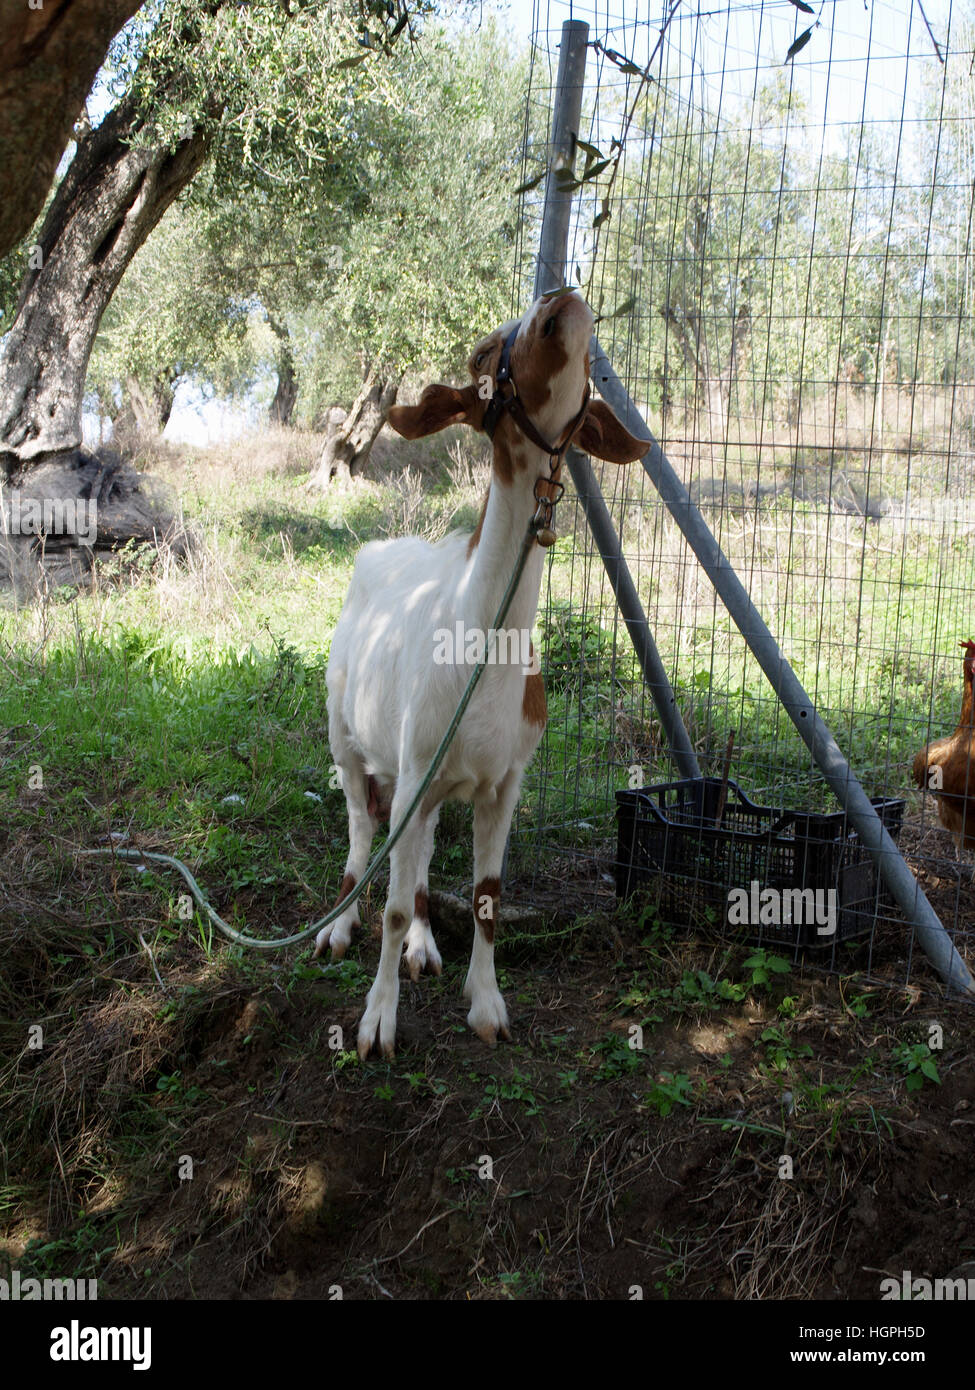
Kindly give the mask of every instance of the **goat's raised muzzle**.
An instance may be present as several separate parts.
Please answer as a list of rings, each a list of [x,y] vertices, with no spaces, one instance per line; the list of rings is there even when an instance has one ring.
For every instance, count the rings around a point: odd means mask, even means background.
[[[520,319],[511,329],[504,341],[495,378],[495,389],[484,415],[482,428],[492,440],[501,418],[507,413],[524,436],[534,445],[549,455],[552,475],[557,476],[565,451],[581,427],[587,411],[591,395],[591,385],[587,376],[580,409],[562,432],[556,445],[552,445],[543,437],[530,418],[520,398],[511,363],[512,352],[524,324]],[[561,296],[552,314],[544,320],[543,335],[550,321],[557,329],[563,327],[567,312],[571,315],[573,303],[583,310],[591,331],[592,315],[587,305],[575,295]],[[535,312],[546,305],[545,297],[535,305]]]

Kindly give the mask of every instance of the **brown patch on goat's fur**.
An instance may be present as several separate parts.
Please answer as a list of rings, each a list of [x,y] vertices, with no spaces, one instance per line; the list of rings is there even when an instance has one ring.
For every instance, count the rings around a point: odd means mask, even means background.
[[[547,721],[547,705],[543,677],[539,672],[526,675],[522,706],[522,717],[529,723],[543,729]]]
[[[530,371],[527,373],[526,390],[523,394],[531,401],[531,410],[536,411],[548,403],[552,395],[552,382],[569,363],[569,354],[560,343],[547,344],[547,351],[550,361],[546,363],[545,377]]]
[[[383,790],[371,773],[367,778],[367,790],[368,796],[367,811],[370,816],[381,821],[388,820],[390,813],[391,797],[385,800]]]
[[[495,920],[500,901],[500,878],[492,876],[483,879],[477,884],[474,894],[474,913],[476,925],[481,929],[488,944],[492,944],[494,940]],[[481,916],[481,905],[484,898],[491,898],[491,915],[485,918]]]
[[[420,888],[416,890],[414,900],[414,919],[420,920],[424,922],[429,922],[429,902],[428,893],[426,888]]]
[[[515,454],[519,452],[517,442],[520,437],[510,416],[505,416],[499,424],[495,437],[498,446],[494,451],[492,470],[501,483],[508,485],[513,482],[516,464]]]
[[[467,555],[470,559],[480,540],[490,496],[490,486],[484,497],[479,517],[474,531],[469,538],[467,548]]]
[[[336,900],[336,906],[343,901],[356,886],[357,880],[353,874],[346,873],[342,880],[338,896]]]

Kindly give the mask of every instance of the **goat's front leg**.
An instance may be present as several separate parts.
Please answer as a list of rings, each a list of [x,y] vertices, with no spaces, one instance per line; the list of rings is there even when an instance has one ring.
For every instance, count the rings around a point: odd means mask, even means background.
[[[498,1037],[510,1041],[509,1025],[506,1007],[497,985],[494,964],[494,941],[500,903],[500,876],[505,845],[520,787],[521,769],[511,769],[498,787],[496,801],[474,803],[474,936],[471,960],[463,992],[472,1001],[467,1022],[484,1042],[494,1047]]]
[[[390,854],[390,887],[383,920],[382,946],[377,974],[368,995],[358,1034],[358,1051],[360,1059],[365,1060],[377,1044],[385,1057],[391,1059],[394,1053],[399,984],[399,964],[404,942],[413,914],[417,868],[429,818],[420,806]],[[407,809],[420,783],[420,778],[399,776],[390,812],[390,827],[396,827]]]
[[[413,918],[406,937],[405,957],[410,976],[414,982],[418,980],[421,970],[426,969],[438,977],[442,971],[442,960],[433,935],[429,919],[429,890],[428,881],[429,867],[433,852],[436,826],[439,816],[439,806],[430,813],[425,822],[418,860],[414,895]]]

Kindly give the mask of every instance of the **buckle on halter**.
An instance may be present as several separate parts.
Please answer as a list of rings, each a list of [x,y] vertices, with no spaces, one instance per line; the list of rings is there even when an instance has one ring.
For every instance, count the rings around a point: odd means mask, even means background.
[[[532,521],[537,543],[546,549],[555,543],[557,536],[554,527],[554,518],[555,508],[564,495],[565,487],[560,481],[540,476],[536,479],[533,492],[537,505]],[[554,497],[539,494],[540,485],[554,488],[558,490]]]
[[[534,483],[533,496],[539,504],[547,504],[552,510],[562,499],[565,492],[565,485],[556,479],[539,476]],[[558,490],[556,496],[552,497],[539,494],[539,485],[556,488]]]

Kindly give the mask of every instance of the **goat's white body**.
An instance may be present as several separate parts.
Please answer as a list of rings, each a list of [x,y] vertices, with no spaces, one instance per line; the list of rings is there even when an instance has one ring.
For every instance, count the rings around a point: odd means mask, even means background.
[[[359,754],[366,772],[384,789],[393,789],[403,769],[425,774],[474,668],[465,662],[435,663],[438,632],[487,630],[496,614],[486,617],[483,597],[472,583],[477,552],[468,557],[469,535],[453,534],[434,546],[414,537],[368,544],[360,553],[332,645],[327,671],[329,726]],[[486,668],[435,782],[437,800],[490,798],[513,765],[525,766],[542,731],[522,718],[526,673],[521,665],[497,664]],[[333,740],[333,751],[340,766],[345,747]],[[515,601],[523,622],[527,604]]]

